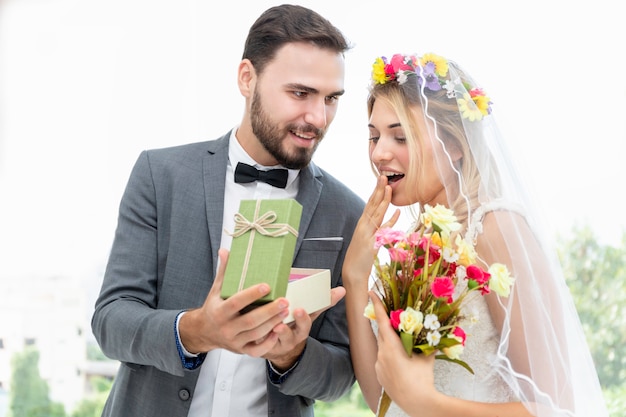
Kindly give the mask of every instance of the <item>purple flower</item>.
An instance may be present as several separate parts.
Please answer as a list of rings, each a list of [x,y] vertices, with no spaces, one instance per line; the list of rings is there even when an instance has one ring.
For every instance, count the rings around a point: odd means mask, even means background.
[[[427,62],[424,66],[419,68],[420,72],[419,83],[421,87],[423,81],[425,81],[425,87],[432,91],[437,91],[442,88],[439,82],[439,78],[435,73],[435,62]]]

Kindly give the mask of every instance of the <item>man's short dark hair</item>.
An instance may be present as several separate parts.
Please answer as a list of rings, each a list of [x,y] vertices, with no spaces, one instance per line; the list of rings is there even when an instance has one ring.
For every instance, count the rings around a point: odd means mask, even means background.
[[[285,4],[267,9],[254,23],[250,29],[246,40],[242,59],[250,59],[256,70],[260,74],[268,63],[273,60],[277,51],[287,43],[302,42],[311,43],[321,48],[328,49],[342,54],[350,48],[347,40],[339,29],[315,11],[298,5]]]

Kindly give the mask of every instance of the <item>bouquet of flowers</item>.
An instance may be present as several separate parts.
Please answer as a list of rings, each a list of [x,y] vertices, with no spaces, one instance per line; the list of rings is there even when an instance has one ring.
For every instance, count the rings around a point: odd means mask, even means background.
[[[414,352],[429,355],[438,351],[436,358],[456,363],[473,373],[471,367],[460,359],[465,343],[466,335],[461,325],[464,318],[462,311],[463,303],[471,293],[487,294],[492,290],[500,296],[508,297],[513,280],[505,264],[495,263],[485,269],[475,264],[477,258],[473,243],[466,240],[457,232],[461,227],[452,211],[442,205],[430,206],[425,204],[424,211],[420,216],[418,226],[414,232],[406,233],[388,228],[380,228],[376,235],[376,249],[383,247],[388,250],[389,262],[382,265],[378,257],[374,264],[378,288],[389,315],[392,326],[398,334],[409,356]],[[379,412],[379,416],[384,416],[390,400],[383,390]],[[375,320],[372,303],[365,308],[365,317]],[[466,281],[466,285],[457,285],[461,281]]]

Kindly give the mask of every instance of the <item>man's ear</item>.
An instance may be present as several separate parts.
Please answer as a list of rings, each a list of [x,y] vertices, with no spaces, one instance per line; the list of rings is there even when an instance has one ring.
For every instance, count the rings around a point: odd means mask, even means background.
[[[237,80],[239,89],[242,95],[247,98],[251,98],[253,94],[256,82],[256,72],[254,67],[249,59],[243,59],[240,63],[238,69],[238,73]]]

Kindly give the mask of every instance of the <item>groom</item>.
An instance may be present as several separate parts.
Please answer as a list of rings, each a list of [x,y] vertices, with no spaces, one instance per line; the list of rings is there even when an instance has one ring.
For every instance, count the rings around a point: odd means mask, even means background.
[[[102,416],[133,417],[313,416],[314,400],[334,401],[348,391],[354,381],[349,351],[341,273],[344,256],[364,204],[356,195],[310,160],[336,114],[339,97],[344,93],[344,53],[349,47],[340,31],[319,14],[300,6],[284,5],[267,9],[250,28],[237,75],[238,87],[245,100],[244,116],[238,126],[217,140],[143,152],[137,159],[121,202],[114,242],[92,320],[92,329],[105,355],[122,362]],[[234,215],[242,199],[276,199],[295,198],[303,207],[293,266],[331,270],[334,307],[311,316],[297,309],[292,326],[281,323],[288,312],[288,302],[283,297],[241,315],[240,311],[269,292],[268,284],[258,284],[224,300],[219,295],[228,253],[219,248],[229,248]],[[262,170],[283,169],[281,183],[237,182],[234,170],[240,162]]]

